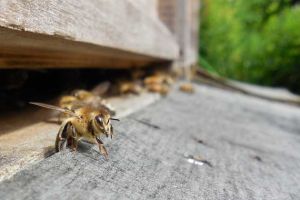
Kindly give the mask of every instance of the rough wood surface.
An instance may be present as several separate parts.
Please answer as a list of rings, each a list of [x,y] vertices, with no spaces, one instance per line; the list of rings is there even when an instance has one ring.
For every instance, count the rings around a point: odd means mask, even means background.
[[[179,52],[177,43],[172,35],[157,17],[153,17],[150,13],[144,12],[143,4],[129,0],[114,0],[110,1],[104,0],[61,1],[57,0],[51,1],[39,1],[5,0],[0,2],[0,68],[15,67],[36,67],[40,66],[53,67],[57,67],[61,66],[68,67],[98,67],[124,67],[145,65],[151,63],[150,61],[171,60],[177,58]],[[152,3],[152,7],[156,4]],[[10,31],[13,29],[18,31]]]
[[[280,102],[289,104],[293,104],[299,107],[300,103],[300,96],[296,94],[291,93],[291,92],[284,88],[274,88],[254,85],[254,84],[245,83],[228,79],[221,77],[218,76],[214,74],[211,74],[204,70],[200,68],[197,68],[195,72],[197,74],[197,78],[196,78],[198,82],[210,85],[217,87],[234,91],[260,98],[272,101]]]
[[[10,179],[0,184],[0,199],[296,199],[300,198],[299,172],[300,162],[300,109],[296,107],[254,98],[240,94],[202,86],[197,86],[195,95],[190,95],[178,92],[174,92],[166,98],[142,110],[123,119],[120,123],[115,125],[117,136],[113,141],[106,141],[110,157],[107,162],[99,154],[95,146],[81,145],[79,152],[62,152],[54,155],[20,172]],[[200,156],[210,162],[212,166],[187,159],[187,155]]]

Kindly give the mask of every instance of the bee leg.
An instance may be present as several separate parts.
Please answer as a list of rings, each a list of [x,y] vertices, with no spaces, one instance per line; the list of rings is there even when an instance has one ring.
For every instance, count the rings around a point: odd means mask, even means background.
[[[72,125],[71,122],[66,122],[62,124],[61,128],[60,128],[56,138],[55,147],[56,152],[58,152],[62,150],[65,150],[67,146],[68,142],[68,138],[69,134],[68,135],[69,130],[69,127]]]
[[[106,149],[103,144],[102,140],[97,137],[96,136],[96,140],[98,144],[100,153],[106,158],[104,159],[108,159],[108,154]]]
[[[72,132],[71,136],[71,140],[72,142],[71,146],[73,151],[77,151],[78,143],[77,136],[77,132],[74,126],[72,124],[71,129],[71,134]]]
[[[113,127],[114,126],[110,125],[111,135],[111,140],[113,138],[114,130],[113,131]]]

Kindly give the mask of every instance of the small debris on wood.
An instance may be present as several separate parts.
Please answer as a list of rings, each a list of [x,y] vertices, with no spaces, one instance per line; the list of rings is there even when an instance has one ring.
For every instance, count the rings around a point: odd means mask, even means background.
[[[206,164],[207,165],[210,167],[213,167],[213,165],[207,160],[198,155],[198,156],[189,155],[185,155],[185,156],[188,160],[188,162],[193,164],[200,165]]]
[[[194,86],[190,83],[184,83],[182,84],[181,84],[179,88],[182,92],[189,93],[191,94],[195,92]]]
[[[260,156],[256,155],[252,157],[254,159],[260,162],[262,162],[262,158]]]
[[[162,129],[158,126],[148,122],[148,120],[144,120],[134,119],[136,121],[140,123],[155,129]]]
[[[205,142],[203,140],[196,137],[192,137],[193,140],[200,144],[205,144]]]

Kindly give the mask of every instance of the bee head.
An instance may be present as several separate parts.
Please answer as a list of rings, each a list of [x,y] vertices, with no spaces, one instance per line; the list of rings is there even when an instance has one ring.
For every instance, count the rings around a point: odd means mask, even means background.
[[[100,130],[103,133],[108,137],[112,137],[113,131],[112,132],[111,120],[119,120],[117,119],[111,118],[109,114],[105,115],[104,114],[100,114],[95,117],[95,121],[97,125],[97,126]]]
[[[105,126],[108,126],[110,122],[109,123],[109,118],[108,118],[101,114],[100,114],[96,116],[95,119],[96,122],[100,129],[103,130],[107,127]]]

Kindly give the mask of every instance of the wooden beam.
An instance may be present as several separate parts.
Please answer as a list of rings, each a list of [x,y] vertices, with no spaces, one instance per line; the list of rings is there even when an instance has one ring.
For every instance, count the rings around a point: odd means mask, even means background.
[[[28,2],[17,0],[9,1],[5,0],[0,2],[0,50],[0,68],[47,67],[117,67],[144,66],[156,62],[168,61],[176,59],[179,51],[178,46],[172,35],[162,23],[159,19],[152,16],[148,13],[144,13],[141,7],[128,0],[109,1],[101,0],[73,1],[69,0],[61,2],[57,0],[49,2],[44,2],[36,0]]]

